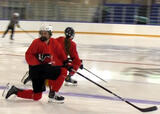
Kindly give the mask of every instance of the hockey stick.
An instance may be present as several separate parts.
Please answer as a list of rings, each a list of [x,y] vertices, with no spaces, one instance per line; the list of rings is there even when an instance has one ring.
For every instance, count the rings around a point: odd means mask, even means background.
[[[87,69],[83,67],[83,69],[84,69],[90,73],[98,78],[106,83],[108,82],[106,81],[95,74]]]
[[[108,92],[115,96],[121,100],[125,102],[135,108],[142,112],[147,112],[154,111],[158,109],[157,106],[154,106],[146,108],[141,108],[133,104],[121,97],[109,90],[97,83],[88,78],[80,73],[75,71],[75,70],[72,69],[72,71],[73,71],[84,78],[98,86]]]
[[[34,37],[22,28],[20,27],[19,26],[20,29],[33,39],[34,39]]]
[[[24,82],[25,80],[29,75],[29,72],[28,70],[22,78],[21,81],[23,84],[27,84]]]

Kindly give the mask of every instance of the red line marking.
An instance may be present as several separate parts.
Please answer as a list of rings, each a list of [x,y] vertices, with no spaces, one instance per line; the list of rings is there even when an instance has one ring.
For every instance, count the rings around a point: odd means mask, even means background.
[[[140,65],[153,66],[160,66],[160,65],[156,64],[149,64],[145,63],[131,62],[119,61],[115,61],[101,60],[87,59],[82,59],[85,61],[90,61],[99,62],[112,63],[125,64],[129,64]],[[24,55],[12,54],[0,54],[1,55],[11,56],[15,56],[24,57]]]

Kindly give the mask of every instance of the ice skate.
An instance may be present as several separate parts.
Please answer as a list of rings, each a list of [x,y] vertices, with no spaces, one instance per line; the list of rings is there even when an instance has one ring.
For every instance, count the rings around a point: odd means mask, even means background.
[[[15,40],[12,38],[10,38],[10,40]]]
[[[57,95],[55,91],[50,91],[48,96],[49,98],[48,102],[51,103],[55,103],[60,104],[64,103],[64,99],[65,99],[63,96]]]
[[[3,92],[2,95],[4,97],[6,98],[4,99],[8,99],[11,95],[15,94],[16,95],[19,89],[17,88],[13,85],[12,86],[8,83],[6,86],[6,87]]]
[[[70,77],[72,76],[68,76],[65,80],[65,86],[77,86],[77,83],[79,83],[75,80]]]

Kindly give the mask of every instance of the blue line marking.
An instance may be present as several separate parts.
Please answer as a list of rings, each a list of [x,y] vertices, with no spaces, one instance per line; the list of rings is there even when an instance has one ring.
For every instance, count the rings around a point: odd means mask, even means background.
[[[88,94],[80,93],[66,92],[58,92],[62,95],[75,97],[90,98],[97,99],[108,100],[117,101],[121,101],[121,100],[115,97],[108,96],[96,95]],[[160,105],[160,101],[145,100],[135,99],[127,98],[124,100],[130,101],[128,102],[138,103],[147,104]],[[4,86],[0,86],[0,88],[1,90],[7,88]],[[43,93],[47,94],[49,92],[47,91]]]

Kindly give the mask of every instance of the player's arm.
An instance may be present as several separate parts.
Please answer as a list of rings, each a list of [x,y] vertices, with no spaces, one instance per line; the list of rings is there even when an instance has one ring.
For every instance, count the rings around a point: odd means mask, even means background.
[[[28,64],[32,66],[41,64],[39,60],[37,58],[38,50],[38,46],[37,42],[38,44],[37,40],[34,40],[30,46],[29,47],[25,54],[25,58]]]
[[[76,72],[77,71],[81,64],[81,61],[78,54],[76,44],[74,43],[72,43],[72,45],[70,49],[70,55],[72,60],[71,64],[72,62],[73,68]],[[70,72],[70,75],[73,75],[74,73],[75,72]]]
[[[20,28],[19,21],[17,18],[15,25],[16,24],[17,27]]]
[[[19,21],[17,19],[16,25],[19,29],[20,28]]]

